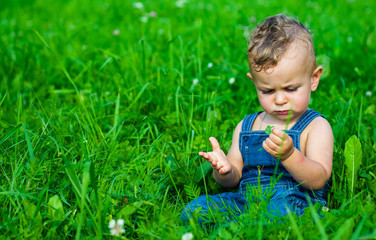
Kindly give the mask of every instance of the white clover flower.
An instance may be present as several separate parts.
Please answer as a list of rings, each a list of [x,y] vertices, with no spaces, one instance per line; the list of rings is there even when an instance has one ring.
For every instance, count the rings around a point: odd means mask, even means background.
[[[324,206],[322,208],[323,213],[324,212],[329,212],[330,210],[330,209]]]
[[[209,62],[211,63],[208,63],[207,67],[210,68],[214,67],[213,66],[213,63]]]
[[[192,240],[193,238],[193,234],[189,232],[182,235],[182,240]]]
[[[181,8],[183,8],[187,1],[188,0],[179,0],[175,2],[176,7]]]
[[[253,16],[249,18],[249,22],[254,23],[255,23],[257,19],[255,18],[257,17]]]
[[[195,85],[200,81],[196,78],[194,79],[193,80],[193,85]]]
[[[116,235],[117,236],[122,234],[125,233],[125,229],[123,227],[124,224],[124,220],[123,219],[119,219],[116,221],[117,220],[112,219],[109,224],[108,226],[112,235]]]
[[[144,7],[143,3],[141,2],[134,2],[133,5],[134,8],[139,9],[143,9]]]
[[[148,22],[148,17],[146,16],[142,16],[140,19],[141,22],[146,23]]]
[[[366,91],[365,95],[366,93],[366,96],[372,96],[372,92],[370,91]]]
[[[157,15],[158,14],[154,11],[151,11],[149,14],[149,15],[151,18],[155,18]]]
[[[166,32],[165,31],[164,29],[160,29],[157,31],[158,35],[162,35]]]
[[[235,82],[235,78],[233,77],[232,76],[229,80],[229,84],[233,84]]]
[[[120,34],[120,30],[119,29],[115,29],[113,32],[113,36],[114,35],[116,36]]]

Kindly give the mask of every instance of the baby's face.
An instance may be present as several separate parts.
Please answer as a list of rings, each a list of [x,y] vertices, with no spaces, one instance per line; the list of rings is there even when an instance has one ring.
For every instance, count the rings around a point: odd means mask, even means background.
[[[311,79],[316,79],[315,73],[316,69],[312,71],[312,60],[309,49],[304,44],[298,41],[291,44],[275,67],[259,72],[251,71],[251,77],[255,85],[260,103],[265,112],[277,123],[281,123],[287,121],[289,110],[292,110],[291,123],[295,122],[307,109],[310,98],[310,92],[316,90],[318,82]],[[322,70],[320,66],[321,70],[317,80],[319,80]]]

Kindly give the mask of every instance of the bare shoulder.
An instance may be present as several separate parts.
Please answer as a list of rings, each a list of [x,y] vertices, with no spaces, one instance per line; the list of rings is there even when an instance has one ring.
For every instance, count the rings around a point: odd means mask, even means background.
[[[332,167],[333,153],[334,139],[332,129],[329,123],[325,118],[321,117],[317,117],[307,126],[306,141],[305,148],[306,156],[311,159],[321,163],[324,167],[330,176],[331,169]]]
[[[306,156],[313,155],[311,154],[317,155],[314,153],[319,153],[318,149],[325,150],[323,151],[329,152],[333,151],[333,140],[334,142],[333,136],[332,129],[329,123],[325,118],[321,117],[317,117],[305,128],[301,134],[300,145],[302,153]]]
[[[332,129],[329,123],[325,118],[321,117],[317,117],[307,126],[308,136],[312,135],[315,136],[323,134],[326,136],[333,136]]]
[[[241,120],[237,125],[233,133],[232,143],[231,148],[233,148],[238,149],[239,147],[239,137],[242,127],[243,120]]]
[[[238,136],[239,134],[240,133],[242,128],[243,120],[241,120],[237,125],[234,131],[234,135],[236,132]]]
[[[322,146],[322,145],[327,146],[333,148],[333,134],[332,129],[329,123],[325,118],[321,117],[317,117],[310,123],[302,133],[302,137],[305,141],[304,142],[307,149],[312,145],[315,147]]]

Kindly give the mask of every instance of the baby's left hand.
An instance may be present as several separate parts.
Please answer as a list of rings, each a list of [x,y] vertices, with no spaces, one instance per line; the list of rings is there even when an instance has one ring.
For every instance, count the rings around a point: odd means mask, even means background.
[[[294,147],[292,138],[287,134],[283,131],[274,127],[271,132],[268,138],[264,141],[262,145],[265,150],[275,158],[278,158],[280,155],[280,160],[283,161],[287,159],[291,156],[294,151],[295,147]]]

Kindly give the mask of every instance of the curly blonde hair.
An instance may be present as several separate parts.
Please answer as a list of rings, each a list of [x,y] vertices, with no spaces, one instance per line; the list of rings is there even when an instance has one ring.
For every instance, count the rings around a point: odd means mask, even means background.
[[[252,68],[257,72],[264,71],[277,65],[280,58],[291,43],[298,39],[306,43],[309,50],[310,50],[312,59],[312,71],[316,66],[316,61],[312,38],[309,30],[303,24],[298,21],[288,17],[283,14],[279,14],[267,18],[255,28],[250,37],[248,48],[248,56],[250,68],[251,70]]]

